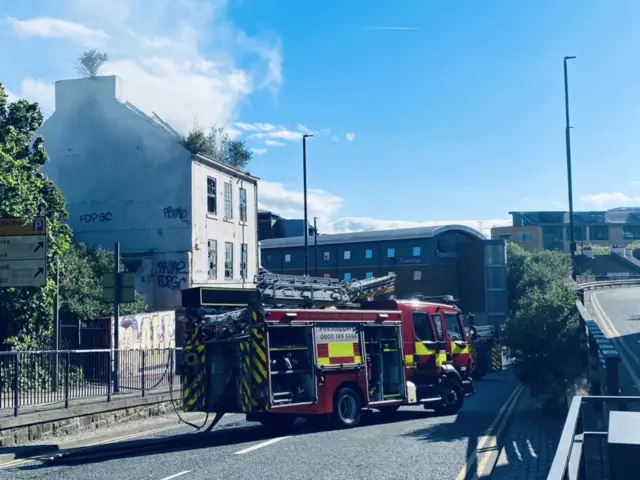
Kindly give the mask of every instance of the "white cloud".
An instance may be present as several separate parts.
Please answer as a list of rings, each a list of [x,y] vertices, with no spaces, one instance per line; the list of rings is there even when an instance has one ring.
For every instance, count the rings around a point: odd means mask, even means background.
[[[604,193],[585,195],[579,199],[583,202],[593,204],[599,207],[606,207],[628,206],[632,205],[635,206],[640,204],[640,196],[632,196],[618,192],[613,192],[611,193]]]
[[[489,236],[491,226],[510,225],[509,219],[465,220],[458,220],[426,221],[422,222],[398,220],[390,220],[367,217],[346,217],[335,219],[344,202],[342,198],[332,193],[316,189],[308,189],[308,218],[318,217],[318,229],[323,233],[341,233],[363,231],[455,224],[465,225],[480,230]],[[275,182],[261,181],[259,188],[259,200],[260,208],[272,211],[281,215],[286,218],[303,218],[303,191],[294,190],[280,183]]]
[[[286,144],[278,141],[268,139],[265,141],[265,145],[270,146],[283,146]]]
[[[640,181],[639,180],[635,180],[631,182],[632,184],[638,186],[636,185],[640,185]]]
[[[348,141],[353,142],[356,138],[356,133],[354,132],[350,132],[346,134],[346,137]]]
[[[566,209],[566,202],[562,201],[554,200],[550,202],[550,203],[553,208],[560,209]]]
[[[18,34],[72,39],[84,44],[93,39],[102,41],[101,49],[109,53],[112,59],[103,66],[103,74],[117,74],[123,77],[126,99],[148,113],[155,112],[182,133],[187,133],[195,121],[204,126],[215,124],[231,127],[236,116],[238,106],[256,91],[266,89],[276,93],[282,81],[282,49],[278,38],[265,36],[250,36],[235,25],[226,16],[227,0],[112,0],[107,10],[99,0],[60,0],[60,18],[50,18],[44,23],[38,18],[16,20],[13,27]],[[70,46],[68,50],[62,50],[61,59],[78,54],[78,46]],[[39,61],[50,62],[57,59],[42,57]],[[68,16],[79,23],[73,23],[61,18]],[[241,128],[233,128],[236,137]]]
[[[267,149],[263,148],[251,148],[251,150],[254,154],[259,155],[265,154],[267,151]]]
[[[334,136],[331,137],[331,141],[336,142],[337,142],[341,139],[339,137],[334,135]]]
[[[13,102],[24,98],[31,102],[38,102],[45,117],[51,114],[54,109],[54,89],[53,85],[29,78],[25,78],[20,84],[20,88],[18,92],[8,92],[9,101]]]
[[[20,20],[10,17],[8,19],[15,33],[24,36],[32,36],[46,38],[52,38],[72,40],[86,45],[95,46],[102,44],[109,39],[109,35],[103,30],[88,27],[82,24],[55,18],[42,17],[24,20]]]
[[[532,198],[528,196],[525,196],[520,198],[520,201],[525,202],[531,202],[532,200]]]

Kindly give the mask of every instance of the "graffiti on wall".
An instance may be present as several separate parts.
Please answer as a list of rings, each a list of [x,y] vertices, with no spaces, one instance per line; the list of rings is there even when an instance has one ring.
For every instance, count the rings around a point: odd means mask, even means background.
[[[188,273],[187,271],[186,262],[182,260],[164,260],[156,262],[155,270],[155,274],[158,287],[175,291],[180,290],[186,286]]]
[[[119,349],[162,349],[175,347],[175,311],[165,311],[122,316],[119,323]]]

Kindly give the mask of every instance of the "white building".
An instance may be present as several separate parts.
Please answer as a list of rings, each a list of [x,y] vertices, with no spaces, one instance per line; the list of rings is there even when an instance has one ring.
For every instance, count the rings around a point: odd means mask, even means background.
[[[67,201],[71,225],[76,241],[112,250],[116,241],[120,242],[122,256],[129,267],[136,270],[137,289],[147,296],[150,307],[156,310],[174,308],[180,305],[180,289],[206,284],[233,287],[252,286],[258,271],[257,198],[258,179],[203,156],[193,155],[179,144],[175,132],[160,120],[148,116],[125,100],[122,79],[115,76],[58,81],[55,87],[55,112],[43,125],[38,133],[43,136],[49,159],[43,170],[60,188]]]

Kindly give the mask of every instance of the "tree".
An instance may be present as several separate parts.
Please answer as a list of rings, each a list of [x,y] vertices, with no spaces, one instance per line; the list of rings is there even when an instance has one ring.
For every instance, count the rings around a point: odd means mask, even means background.
[[[527,253],[515,244],[509,244],[507,271],[509,291],[509,315],[502,332],[504,345],[515,366],[518,377],[530,387],[533,395],[542,397],[546,406],[555,406],[559,400],[564,400],[564,395],[572,381],[582,374],[582,362],[579,339],[579,319],[575,304],[577,297],[570,285],[571,263],[568,255],[562,252],[550,251]]]
[[[42,173],[41,168],[47,160],[42,137],[33,138],[43,119],[39,106],[22,99],[10,104],[4,87],[0,82],[0,217],[22,217],[28,220],[38,216],[47,217],[47,265],[49,271],[54,271],[54,262],[69,248],[71,236],[70,228],[64,223],[68,217],[64,199],[58,188]],[[41,348],[48,344],[51,334],[53,310],[54,283],[50,276],[44,288],[10,288],[0,289],[0,341],[18,348]]]
[[[244,141],[230,139],[227,133],[220,127],[212,126],[207,133],[202,127],[194,124],[193,130],[185,137],[181,141],[181,145],[194,154],[200,154],[229,165],[237,169],[242,170],[247,168],[253,156],[252,152],[247,148]]]
[[[109,60],[109,56],[107,53],[101,52],[95,49],[85,51],[77,60],[76,71],[83,77],[95,77],[100,75],[101,67]]]
[[[114,252],[99,248],[90,248],[81,243],[72,245],[63,256],[61,261],[60,292],[60,319],[62,323],[71,325],[82,324],[89,320],[112,316],[112,304],[104,302],[102,298],[102,276],[113,271]],[[121,313],[125,315],[144,312],[148,308],[142,295],[136,294],[136,302],[121,304]],[[124,271],[124,266],[121,262],[121,270]]]

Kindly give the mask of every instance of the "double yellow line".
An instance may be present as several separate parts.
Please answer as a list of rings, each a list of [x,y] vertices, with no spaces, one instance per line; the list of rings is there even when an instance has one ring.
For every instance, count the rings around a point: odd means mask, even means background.
[[[640,360],[638,357],[621,338],[622,336],[599,303],[597,297],[599,293],[595,293],[591,295],[592,304],[595,310],[597,323],[601,328],[608,339],[613,342],[621,358],[621,362],[629,374],[636,388],[640,389],[640,378],[633,367],[640,368]]]
[[[496,417],[483,436],[479,438],[476,449],[468,458],[465,464],[458,474],[455,480],[467,480],[472,473],[471,480],[475,480],[481,478],[490,476],[491,473],[500,453],[500,449],[498,445],[499,439],[502,435],[513,412],[523,392],[524,388],[523,384],[519,384],[511,394],[501,408]]]

